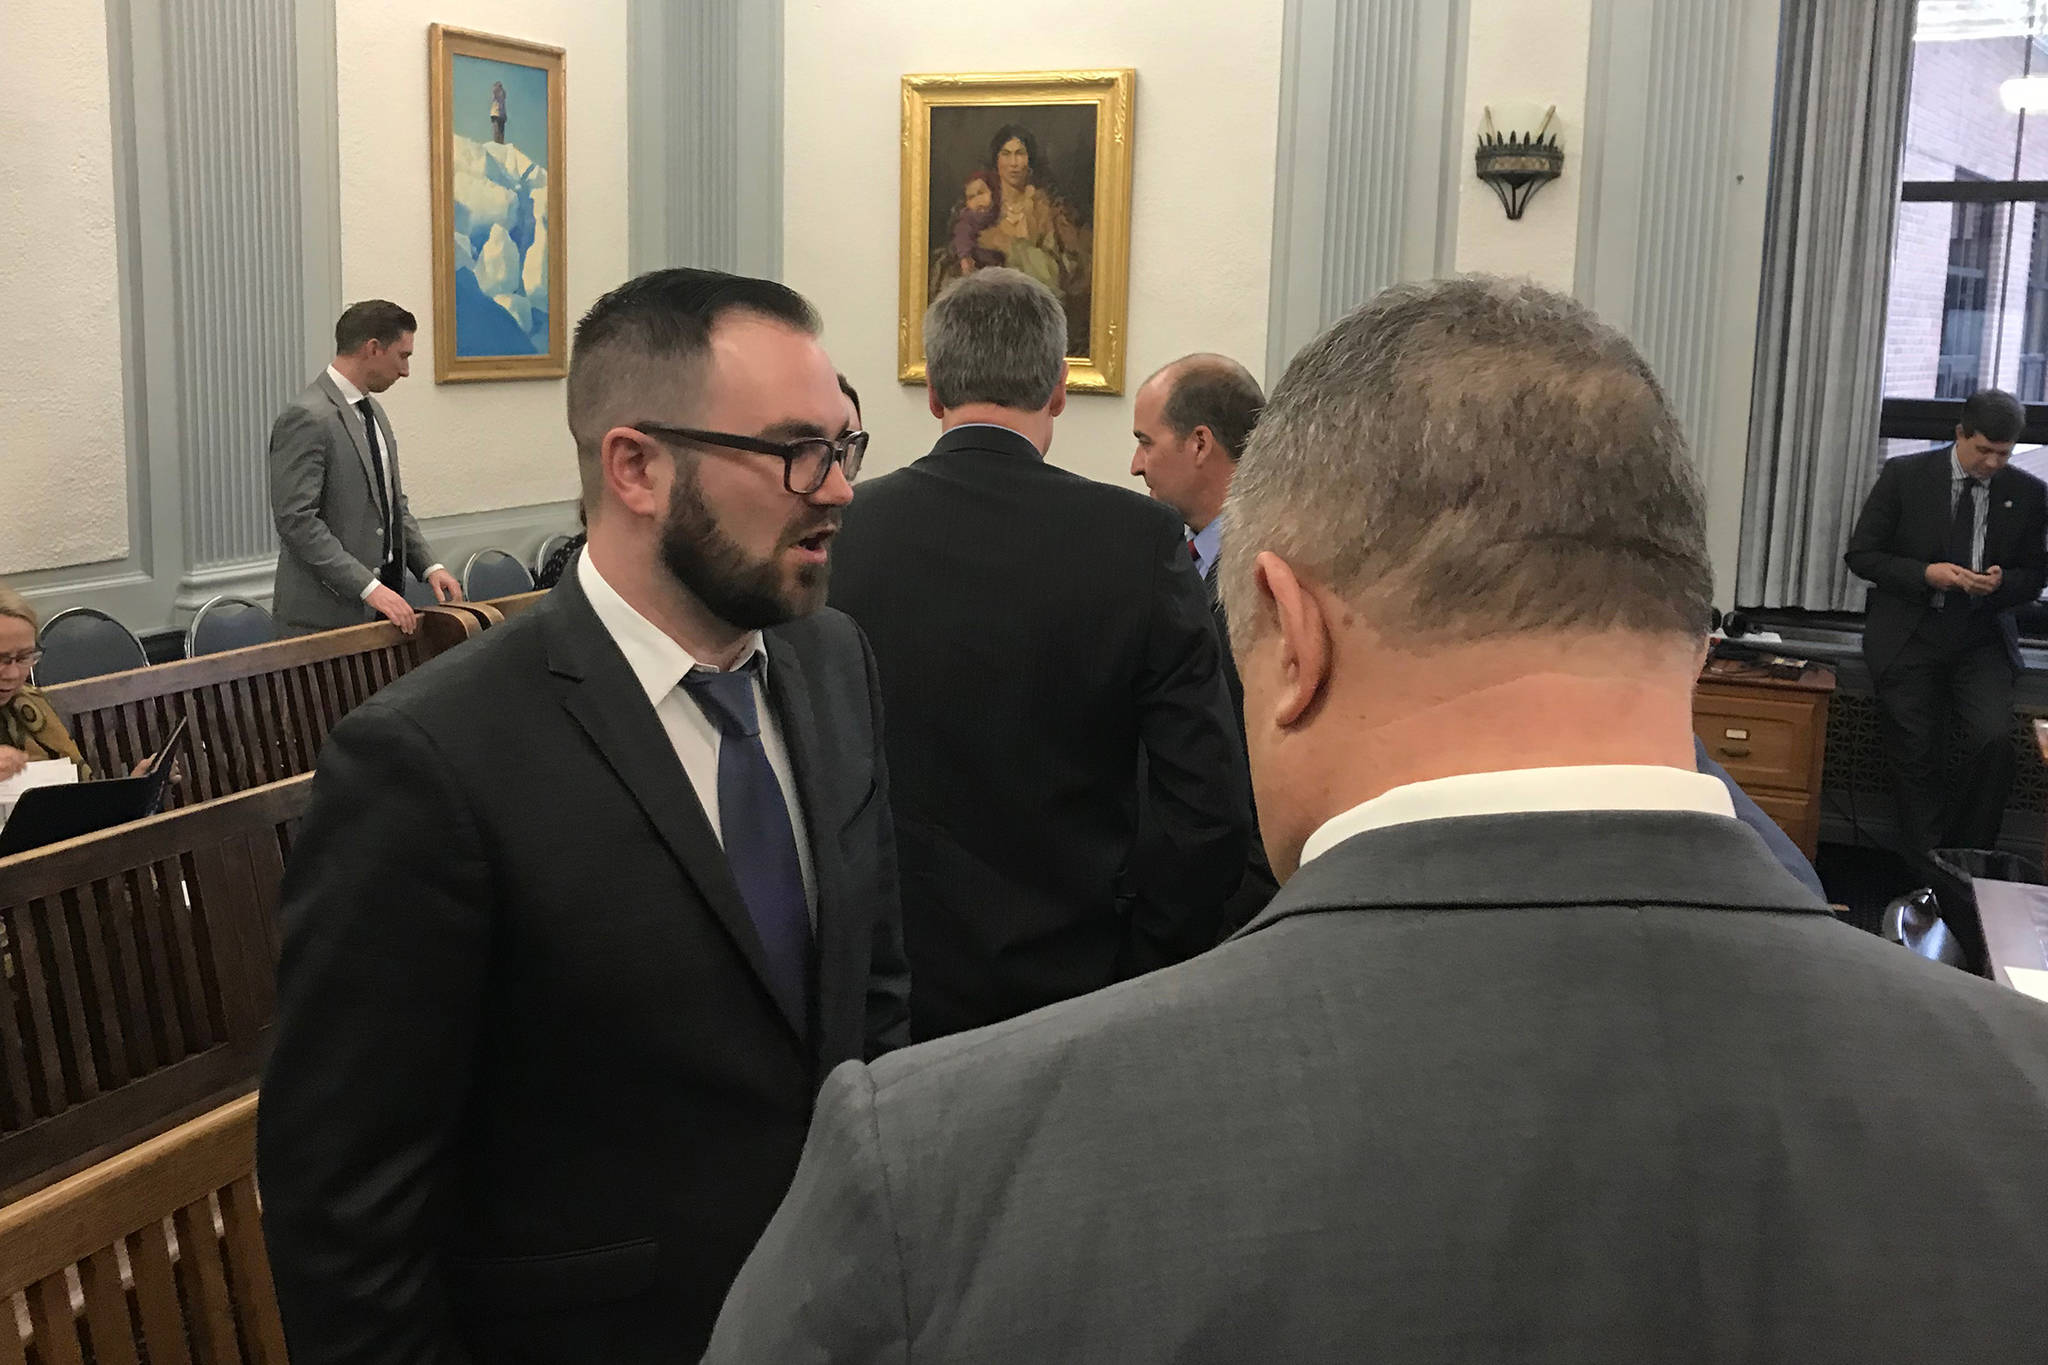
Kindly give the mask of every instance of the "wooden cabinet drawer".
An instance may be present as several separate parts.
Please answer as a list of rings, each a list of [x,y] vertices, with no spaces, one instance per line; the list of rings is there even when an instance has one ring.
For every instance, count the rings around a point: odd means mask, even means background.
[[[1808,787],[1816,741],[1815,708],[1804,702],[1786,702],[1754,697],[1722,699],[1702,690],[1694,702],[1695,728],[1709,755],[1747,790],[1774,787],[1803,791]]]
[[[1764,792],[1748,792],[1752,800],[1811,858],[1816,855],[1818,839],[1818,809],[1813,800],[1804,796]]]

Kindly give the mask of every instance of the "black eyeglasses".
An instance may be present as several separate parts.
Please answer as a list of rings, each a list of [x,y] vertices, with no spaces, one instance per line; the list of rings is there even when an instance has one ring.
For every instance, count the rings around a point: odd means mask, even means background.
[[[783,443],[740,435],[643,423],[630,428],[658,439],[679,440],[775,456],[784,461],[784,488],[793,494],[809,495],[822,487],[834,462],[841,463],[848,482],[857,477],[870,437],[865,431],[856,430],[836,439],[821,437],[801,438]]]

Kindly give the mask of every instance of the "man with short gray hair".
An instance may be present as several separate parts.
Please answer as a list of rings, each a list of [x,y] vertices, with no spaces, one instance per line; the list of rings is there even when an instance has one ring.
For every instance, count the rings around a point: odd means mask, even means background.
[[[2040,1270],[2048,1251],[2048,1019],[2037,1004],[1838,923],[1732,815],[1725,787],[1692,770],[1691,700],[1711,594],[1703,499],[1676,416],[1631,344],[1570,300],[1523,283],[1471,279],[1388,290],[1308,346],[1273,393],[1234,485],[1222,575],[1241,662],[1260,815],[1282,892],[1245,931],[1204,957],[1018,1022],[837,1070],[823,1092],[796,1182],[728,1296],[707,1360],[1386,1361],[2028,1361],[2040,1358]]]
[[[1046,286],[1012,269],[984,268],[954,284],[933,303],[924,321],[930,410],[945,430],[932,452],[906,469],[862,484],[837,543],[830,601],[859,621],[876,651],[884,702],[912,983],[912,1034],[926,1039],[1005,1019],[1180,960],[1215,943],[1223,905],[1242,873],[1250,819],[1247,776],[1220,669],[1221,650],[1176,515],[1129,490],[1096,483],[1046,462],[1055,422],[1067,403],[1064,310]],[[1142,752],[1145,803],[1170,857],[1133,859]]]

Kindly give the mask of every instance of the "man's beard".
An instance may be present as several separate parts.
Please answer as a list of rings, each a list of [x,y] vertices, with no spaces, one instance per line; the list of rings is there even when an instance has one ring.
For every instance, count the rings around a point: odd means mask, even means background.
[[[740,630],[765,629],[813,612],[825,601],[830,565],[800,565],[793,588],[785,588],[779,556],[799,540],[840,522],[838,509],[821,509],[786,528],[768,559],[752,559],[724,532],[703,500],[694,470],[674,485],[667,519],[660,531],[659,552],[667,571],[720,620]]]

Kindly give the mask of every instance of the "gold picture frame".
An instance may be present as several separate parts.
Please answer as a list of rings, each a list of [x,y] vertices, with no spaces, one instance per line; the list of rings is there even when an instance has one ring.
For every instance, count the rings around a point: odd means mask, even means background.
[[[1061,292],[1070,319],[1068,388],[1076,392],[1122,393],[1126,343],[1135,71],[1125,68],[1043,72],[908,75],[902,78],[902,237],[900,251],[899,379],[907,384],[925,381],[922,329],[926,305],[947,280],[985,265],[1004,264],[1028,270]]]
[[[567,242],[567,172],[565,52],[557,47],[436,24],[429,27],[430,198],[433,241],[433,340],[436,383],[561,378],[567,374],[569,329],[565,299]]]

